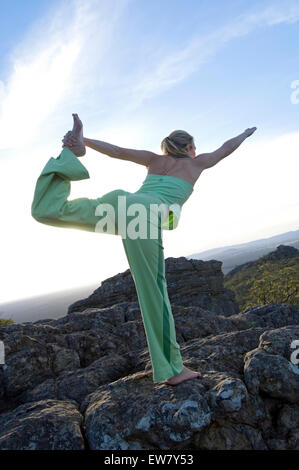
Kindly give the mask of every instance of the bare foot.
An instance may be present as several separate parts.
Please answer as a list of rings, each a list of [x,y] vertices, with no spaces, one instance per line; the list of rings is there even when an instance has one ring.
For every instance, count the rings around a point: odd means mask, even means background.
[[[164,383],[171,385],[176,385],[184,381],[195,378],[199,378],[201,375],[201,373],[193,371],[184,366],[182,372],[166,380]]]
[[[72,131],[70,131],[65,135],[63,140],[62,140],[64,144],[63,147],[67,147],[71,149],[74,154],[79,157],[85,155],[86,151],[85,144],[84,146],[83,131],[83,125],[77,114],[73,114],[73,118],[74,122]]]
[[[83,126],[82,122],[79,118],[78,114],[72,114],[74,122],[72,132],[72,133],[84,146],[83,133]]]

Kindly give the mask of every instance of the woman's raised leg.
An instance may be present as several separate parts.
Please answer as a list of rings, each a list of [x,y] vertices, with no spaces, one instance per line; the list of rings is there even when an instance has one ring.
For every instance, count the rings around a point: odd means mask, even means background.
[[[122,190],[116,190],[95,199],[83,198],[79,198],[72,200],[67,199],[70,193],[71,186],[70,182],[89,178],[89,173],[76,156],[68,147],[64,147],[61,153],[56,159],[52,157],[48,161],[37,180],[33,200],[31,207],[31,214],[34,219],[41,223],[58,227],[76,229],[101,233],[118,234],[117,227],[116,211],[117,197],[120,194],[127,194]]]

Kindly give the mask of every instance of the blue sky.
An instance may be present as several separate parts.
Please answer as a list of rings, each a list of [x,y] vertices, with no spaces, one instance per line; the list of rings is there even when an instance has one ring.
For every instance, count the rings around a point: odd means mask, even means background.
[[[77,112],[83,121],[85,136],[113,143],[124,147],[145,149],[160,153],[160,141],[174,129],[184,129],[194,135],[198,153],[212,151],[248,127],[256,126],[258,131],[230,156],[202,174],[195,186],[195,191],[184,207],[179,227],[171,233],[164,232],[165,256],[184,256],[211,248],[239,243],[298,229],[298,199],[297,188],[299,128],[299,104],[290,98],[295,91],[291,86],[298,78],[299,1],[278,1],[120,0],[4,0],[1,4],[0,33],[0,153],[2,217],[4,221],[2,232],[3,293],[0,302],[100,281],[128,268],[120,238],[61,229],[39,225],[29,214],[36,179],[49,158],[59,155],[62,137],[72,126],[71,113]],[[90,174],[91,180],[73,183],[71,197],[97,197],[113,189],[137,190],[146,176],[144,166],[118,160],[89,150],[83,161]],[[57,271],[58,259],[65,260]]]

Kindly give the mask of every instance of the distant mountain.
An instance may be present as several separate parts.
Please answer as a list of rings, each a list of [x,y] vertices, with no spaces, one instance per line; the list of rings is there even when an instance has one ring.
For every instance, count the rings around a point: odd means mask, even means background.
[[[268,238],[264,238],[245,243],[234,245],[221,247],[204,251],[186,256],[187,259],[199,259],[205,261],[215,259],[222,262],[222,270],[225,275],[234,268],[247,262],[256,260],[261,257],[275,250],[280,244],[291,246],[299,249],[299,230],[296,230],[273,236]]]

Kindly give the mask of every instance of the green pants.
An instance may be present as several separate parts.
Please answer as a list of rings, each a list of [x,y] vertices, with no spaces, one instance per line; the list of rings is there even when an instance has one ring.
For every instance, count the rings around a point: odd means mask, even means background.
[[[118,188],[96,199],[80,198],[71,200],[67,199],[70,193],[70,182],[89,178],[89,173],[79,160],[68,148],[64,148],[56,159],[50,158],[37,180],[31,209],[31,213],[34,219],[41,223],[58,227],[76,229],[100,233],[108,233],[121,236],[122,241],[136,289],[146,335],[147,342],[153,368],[153,382],[163,381],[181,372],[183,368],[182,358],[180,352],[180,348],[176,340],[175,327],[165,279],[165,264],[162,239],[162,230],[163,214],[159,213],[157,218],[153,217],[153,204],[160,205],[162,201],[153,194],[139,192],[131,193]],[[134,238],[128,235],[127,229],[134,232],[136,224],[136,215],[129,211],[120,214],[119,196],[123,196],[122,200],[127,208],[133,204],[139,204],[143,209],[142,216],[138,220],[146,230],[142,237]],[[113,212],[107,211],[107,207],[113,207]],[[125,223],[120,228],[120,220]],[[156,234],[152,238],[151,233]]]

